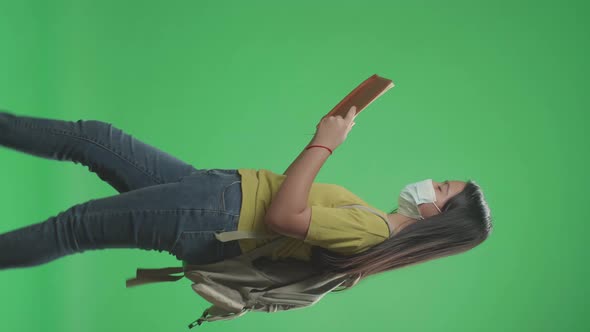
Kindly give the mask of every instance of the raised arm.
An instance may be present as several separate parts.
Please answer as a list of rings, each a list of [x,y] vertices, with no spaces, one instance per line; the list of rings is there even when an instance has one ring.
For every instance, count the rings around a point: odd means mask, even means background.
[[[311,209],[308,205],[309,192],[314,181],[321,168],[332,152],[322,147],[313,147],[309,149],[304,149],[290,166],[285,173],[285,177],[278,191],[273,198],[264,218],[265,222],[270,228],[278,233],[301,239],[305,238],[311,218]],[[323,145],[333,150],[341,144],[352,127],[356,109],[352,107],[345,119],[339,116],[332,116],[322,119],[318,127],[316,134],[309,145]]]
[[[329,150],[319,147],[312,148],[303,150],[289,167],[287,171],[286,177],[283,181],[278,191],[273,198],[265,216],[265,222],[270,228],[278,233],[288,236],[300,239],[304,239],[308,228],[311,215],[310,207],[307,204],[311,187],[319,171],[327,159],[331,155]],[[320,144],[313,141],[309,144]]]
[[[283,174],[284,175],[289,175],[295,166],[298,161],[302,158],[303,158],[303,152],[298,155],[298,156],[290,165],[285,171]],[[312,144],[313,140],[306,146],[306,147]],[[326,152],[328,152],[327,149]]]

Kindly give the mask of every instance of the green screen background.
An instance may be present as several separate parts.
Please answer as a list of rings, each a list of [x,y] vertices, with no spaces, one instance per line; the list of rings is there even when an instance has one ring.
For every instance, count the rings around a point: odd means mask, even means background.
[[[397,195],[405,184],[425,179],[474,179],[483,189],[492,212],[494,230],[489,239],[471,251],[370,277],[348,292],[330,294],[310,308],[273,314],[253,312],[232,321],[208,323],[194,328],[212,331],[254,330],[309,331],[584,331],[589,329],[586,202],[588,158],[588,4],[583,1],[321,1],[53,1],[0,1],[0,107],[15,113],[68,120],[91,119],[109,122],[142,140],[200,168],[265,168],[281,174],[310,140],[320,119],[358,84],[374,73],[393,80],[396,85],[359,115],[347,139],[327,161],[315,181],[342,184],[377,208],[389,213],[397,204]],[[190,280],[125,289],[125,279],[135,276],[135,268],[176,266],[179,262],[170,254],[131,249],[112,249],[71,255],[37,267],[0,271],[2,331],[188,331],[187,327],[209,304],[190,289]],[[1,147],[0,232],[43,221],[74,204],[118,193],[82,165],[43,159]]]

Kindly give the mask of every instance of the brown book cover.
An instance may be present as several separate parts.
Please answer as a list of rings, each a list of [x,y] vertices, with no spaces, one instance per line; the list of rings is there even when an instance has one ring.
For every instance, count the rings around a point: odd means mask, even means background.
[[[360,84],[354,89],[344,98],[327,114],[324,117],[335,115],[339,115],[344,118],[352,106],[356,106],[356,114],[360,113],[363,110],[375,100],[391,88],[395,86],[392,80],[374,74]]]

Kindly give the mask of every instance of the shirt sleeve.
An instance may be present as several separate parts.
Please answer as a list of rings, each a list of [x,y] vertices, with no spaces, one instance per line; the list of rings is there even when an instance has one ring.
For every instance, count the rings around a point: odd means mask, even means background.
[[[361,209],[349,208],[335,208],[311,205],[311,219],[308,231],[303,241],[309,244],[322,247],[341,254],[352,254],[364,251],[388,238],[389,229],[385,223],[381,218]]]

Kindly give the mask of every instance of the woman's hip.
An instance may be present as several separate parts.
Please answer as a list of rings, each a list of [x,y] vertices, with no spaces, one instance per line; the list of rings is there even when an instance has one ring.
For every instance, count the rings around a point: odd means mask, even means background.
[[[183,194],[189,195],[189,199],[192,199],[190,204],[195,204],[198,208],[203,209],[217,211],[222,214],[227,214],[238,217],[240,213],[242,200],[241,177],[237,170],[233,169],[201,169],[195,171],[188,175],[181,178],[179,182],[183,187]]]
[[[194,190],[194,203],[200,210],[199,217],[183,224],[180,233],[170,251],[176,257],[191,264],[207,264],[240,255],[241,251],[238,241],[221,242],[215,237],[215,233],[237,230],[242,199],[241,178],[237,170],[227,169],[207,169],[195,171],[191,174],[180,179],[179,182],[189,190]],[[199,189],[207,188],[205,194]]]

